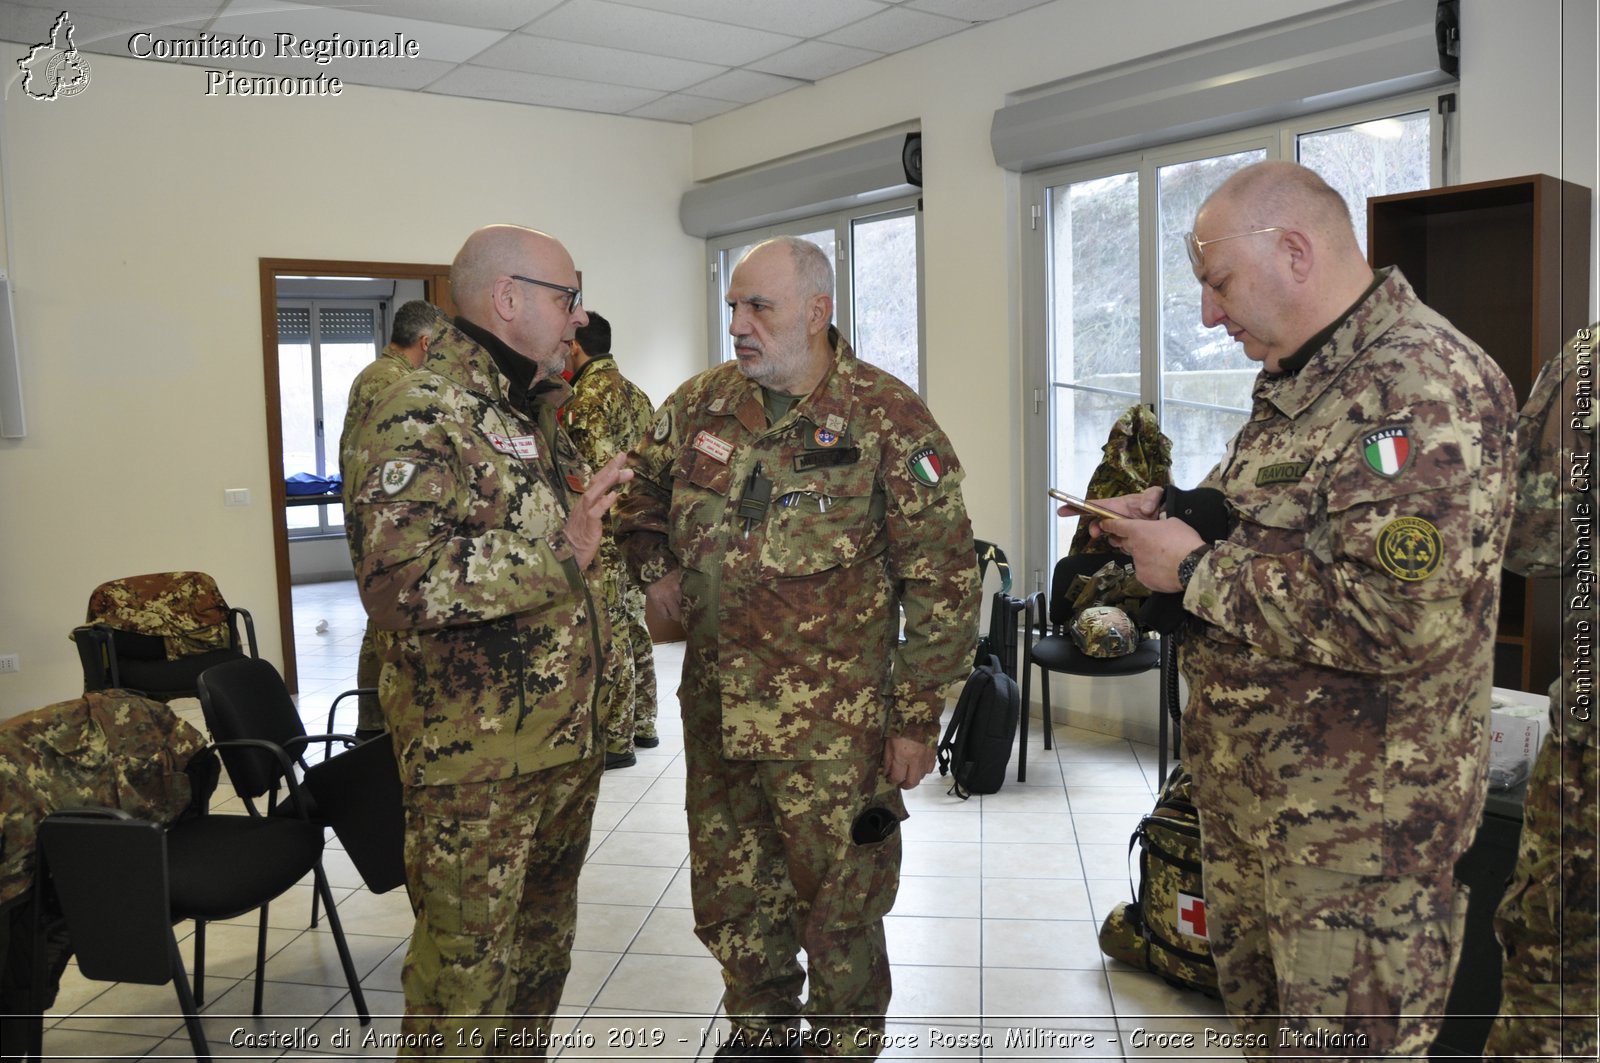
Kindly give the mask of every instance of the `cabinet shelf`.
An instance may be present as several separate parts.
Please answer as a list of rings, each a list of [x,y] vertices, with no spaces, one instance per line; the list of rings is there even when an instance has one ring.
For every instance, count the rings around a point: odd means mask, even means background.
[[[1506,373],[1520,405],[1525,402],[1540,369],[1588,319],[1591,194],[1588,188],[1541,174],[1373,198],[1368,201],[1368,260],[1375,266],[1398,265],[1423,300],[1486,350]],[[1494,685],[1530,691],[1545,691],[1559,669],[1561,604],[1556,581],[1527,579],[1505,572],[1495,652]]]

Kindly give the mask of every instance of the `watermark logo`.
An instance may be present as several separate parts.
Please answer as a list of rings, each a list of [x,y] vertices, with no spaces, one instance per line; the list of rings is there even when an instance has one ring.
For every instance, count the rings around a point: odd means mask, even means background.
[[[79,94],[89,86],[91,72],[89,65],[73,42],[74,28],[69,12],[63,11],[52,26],[49,40],[32,47],[24,58],[17,60],[23,75],[21,86],[26,95],[34,99],[50,101]]]

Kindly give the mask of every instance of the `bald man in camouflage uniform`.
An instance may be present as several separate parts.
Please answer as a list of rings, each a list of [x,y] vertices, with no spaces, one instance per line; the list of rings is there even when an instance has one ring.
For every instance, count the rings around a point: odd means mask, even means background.
[[[425,365],[384,392],[357,431],[347,491],[358,587],[373,623],[388,633],[380,690],[404,782],[406,880],[417,918],[403,969],[405,1054],[540,1057],[570,964],[578,880],[603,767],[597,684],[609,640],[596,557],[614,486],[629,476],[619,459],[592,475],[557,422],[556,411],[569,392],[558,377],[573,330],[584,321],[572,258],[557,240],[534,230],[500,224],[473,232],[453,262],[450,287],[462,314],[435,339]]]
[[[902,788],[912,788],[932,768],[945,687],[965,673],[976,634],[977,584],[973,542],[959,487],[963,473],[949,442],[919,398],[891,375],[859,360],[831,323],[833,279],[827,256],[807,242],[783,237],[754,247],[735,270],[727,293],[737,360],[697,376],[668,399],[636,457],[637,476],[619,509],[623,553],[663,612],[685,619],[688,643],[682,688],[693,896],[697,934],[722,965],[734,1037],[716,1053],[721,1059],[797,1056],[803,947],[809,964],[810,1054],[873,1057],[880,1046],[891,981],[882,925],[898,890]],[[897,641],[902,608],[906,641]]]
[[[1291,162],[1250,166],[1224,182],[1200,210],[1189,241],[1207,326],[1223,325],[1265,369],[1257,378],[1251,417],[1197,493],[1225,498],[1228,527],[1197,529],[1179,519],[1107,520],[1100,529],[1134,557],[1139,579],[1154,591],[1181,592],[1191,627],[1181,657],[1190,692],[1183,732],[1201,821],[1208,928],[1223,998],[1254,1058],[1280,1054],[1341,1058],[1424,1055],[1434,1039],[1459,954],[1466,893],[1453,882],[1452,867],[1474,839],[1486,790],[1488,716],[1501,558],[1512,509],[1515,404],[1505,377],[1484,352],[1421,302],[1398,270],[1367,267],[1342,200],[1312,172]],[[1139,517],[1154,517],[1164,492],[1154,490],[1110,504]]]
[[[602,702],[607,732],[606,767],[623,767],[635,764],[634,744],[647,748],[660,744],[656,732],[657,691],[652,641],[645,620],[644,592],[624,568],[610,527],[601,548],[601,564],[605,573],[605,601],[618,651],[607,661]],[[588,311],[589,323],[577,330],[568,358],[572,396],[561,410],[566,429],[584,458],[595,468],[632,449],[646,436],[652,420],[653,405],[643,390],[622,375],[611,352],[611,324],[597,312]]]
[[[358,373],[349,389],[339,448],[341,475],[348,475],[357,429],[378,397],[394,383],[421,365],[433,336],[443,323],[439,310],[424,300],[410,300],[396,311],[390,341],[378,357]],[[358,659],[357,684],[359,688],[375,690],[380,678],[382,661],[378,644],[379,634],[369,620],[364,633]],[[386,726],[376,692],[358,696],[357,737],[366,738],[382,732]]]
[[[1597,862],[1597,801],[1600,797],[1593,677],[1594,646],[1600,620],[1597,614],[1593,552],[1580,553],[1578,537],[1591,537],[1595,519],[1594,459],[1596,436],[1592,404],[1597,324],[1579,331],[1540,375],[1520,417],[1516,516],[1507,550],[1506,567],[1530,577],[1560,577],[1567,607],[1562,634],[1561,673],[1550,687],[1549,732],[1542,744],[1527,788],[1516,872],[1496,916],[1496,931],[1505,952],[1500,1012],[1483,1051],[1486,1059],[1595,1059],[1597,1051],[1596,941],[1600,938],[1600,866]]]

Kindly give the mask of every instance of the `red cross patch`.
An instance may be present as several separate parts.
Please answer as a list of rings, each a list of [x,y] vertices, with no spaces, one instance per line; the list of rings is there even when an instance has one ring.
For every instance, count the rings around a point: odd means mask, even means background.
[[[1180,930],[1187,935],[1204,939],[1207,938],[1206,913],[1205,902],[1203,898],[1179,892],[1177,896],[1177,923]]]

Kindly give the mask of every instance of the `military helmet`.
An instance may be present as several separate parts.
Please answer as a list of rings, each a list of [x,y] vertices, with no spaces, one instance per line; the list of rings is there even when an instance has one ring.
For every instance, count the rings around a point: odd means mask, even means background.
[[[1071,624],[1071,636],[1081,652],[1090,657],[1105,658],[1117,657],[1133,652],[1139,644],[1137,629],[1127,613],[1119,608],[1108,606],[1091,606],[1081,610]]]

